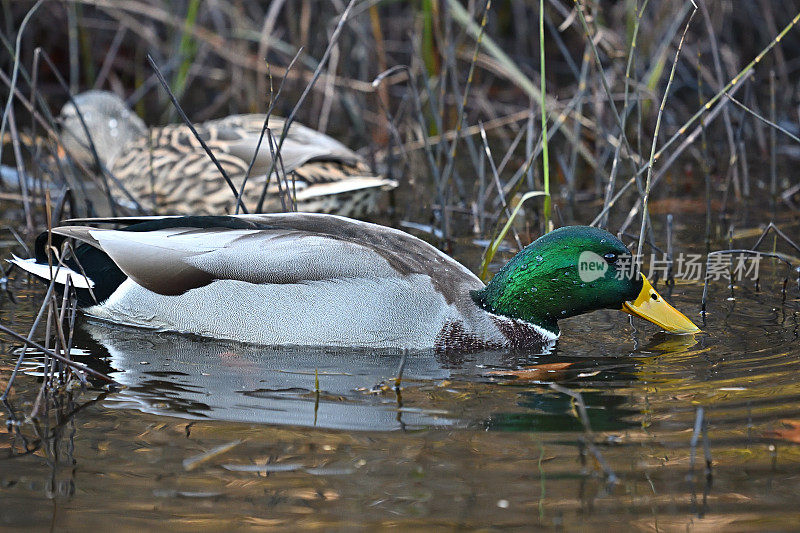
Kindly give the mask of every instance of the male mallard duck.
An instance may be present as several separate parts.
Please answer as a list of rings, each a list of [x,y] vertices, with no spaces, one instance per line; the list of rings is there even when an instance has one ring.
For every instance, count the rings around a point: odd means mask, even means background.
[[[377,348],[431,349],[453,351],[541,345],[559,338],[558,320],[599,309],[621,309],[676,333],[695,333],[699,328],[665,301],[642,275],[621,275],[623,259],[631,255],[621,241],[602,229],[581,226],[565,227],[546,234],[521,251],[485,286],[470,270],[432,246],[400,230],[332,215],[289,212],[285,214],[202,217],[146,217],[121,230],[65,225],[52,229],[55,246],[69,236],[83,242],[75,250],[80,267],[70,258],[55,276],[63,284],[68,273],[79,292],[85,314],[123,324],[268,345],[342,346]],[[21,268],[45,279],[51,275],[45,254],[46,232],[37,239],[36,259],[12,261]],[[591,273],[582,272],[587,256],[596,263]]]
[[[75,96],[74,100],[86,124],[84,129],[74,105],[69,101],[62,109],[59,118],[64,146],[77,158],[88,164],[94,163],[86,131],[90,132],[100,160],[142,207],[156,213],[183,214],[222,214],[233,211],[235,204],[234,194],[186,124],[175,124],[147,129],[143,121],[126,107],[125,103],[111,92],[90,91]],[[291,126],[281,151],[282,169],[287,177],[290,192],[296,193],[298,210],[360,216],[374,212],[381,192],[396,187],[397,182],[374,175],[360,156],[334,139],[295,122]],[[213,152],[236,186],[240,189],[256,149],[266,115],[249,114],[232,116],[195,125],[199,134]],[[272,159],[269,141],[265,134],[243,195],[243,203],[249,209],[255,209],[259,203]],[[273,174],[263,206],[265,212],[278,211],[289,204],[287,197],[282,204],[280,190],[286,195],[286,183],[280,184]],[[285,124],[282,118],[270,117],[268,125],[277,141]],[[113,183],[109,183],[114,197],[124,206],[128,197]]]

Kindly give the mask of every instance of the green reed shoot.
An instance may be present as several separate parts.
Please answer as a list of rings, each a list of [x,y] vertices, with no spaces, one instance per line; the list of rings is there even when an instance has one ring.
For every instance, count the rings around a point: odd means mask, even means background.
[[[196,21],[200,4],[200,0],[191,0],[188,7],[183,30],[179,47],[179,53],[182,61],[177,73],[174,84],[176,94],[180,97],[183,93],[190,68],[193,64],[196,47],[192,34]]]
[[[524,203],[531,198],[540,196],[544,196],[546,201],[550,198],[549,193],[542,191],[530,191],[522,196],[520,200],[514,208],[509,218],[495,239],[490,244],[485,252],[481,267],[480,278],[486,282],[488,275],[488,267],[502,242],[513,223]]]
[[[422,43],[421,50],[424,64],[429,76],[434,77],[438,69],[437,61],[434,46],[434,36],[433,29],[434,11],[433,0],[421,0],[421,7],[423,27],[422,30]]]

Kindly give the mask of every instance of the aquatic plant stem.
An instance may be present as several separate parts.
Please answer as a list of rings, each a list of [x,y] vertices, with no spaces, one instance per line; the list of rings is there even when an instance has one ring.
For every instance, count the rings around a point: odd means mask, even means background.
[[[648,203],[650,191],[657,144],[661,122],[666,103],[673,80],[680,53],[688,30],[692,20],[697,11],[697,6],[693,4],[695,6],[690,14],[677,48],[670,74],[659,109],[652,143],[647,177],[644,194],[642,198],[642,219],[636,257],[641,258],[642,250],[644,244],[646,227],[647,227]]]
[[[305,88],[286,120],[275,149],[276,154],[280,154],[284,142],[288,134],[289,129],[296,116],[298,111],[319,78],[324,67],[327,63],[333,49],[336,44],[355,3],[355,0],[350,0],[343,12],[331,37],[324,53],[314,72],[312,78]],[[267,176],[271,176],[277,169],[278,161],[278,157],[273,157]]]
[[[44,0],[39,0],[28,12],[24,18],[17,33],[16,44],[14,52],[14,60],[9,93],[0,123],[0,141],[4,137],[6,123],[10,111],[17,82],[20,66],[20,54],[22,43],[22,37],[28,23],[34,14],[38,9]],[[2,160],[3,143],[0,142],[0,160]]]
[[[15,166],[20,178],[19,182],[22,199],[27,231],[32,234],[34,227],[32,218],[30,196],[28,191],[29,185],[29,181],[25,170],[23,157],[20,146],[20,137],[17,129],[15,116],[13,107],[10,107],[8,115],[9,132],[12,140],[12,147],[14,155]]]
[[[625,129],[625,118],[627,115],[627,108],[623,108],[623,115],[620,115],[615,103],[598,50],[584,14],[585,8],[580,0],[575,0],[577,8],[576,12],[586,35],[589,47],[592,50],[597,66],[598,73],[604,93],[618,126],[620,133],[615,152],[614,161],[612,165],[612,173],[608,181],[616,183],[616,172],[618,168],[618,161],[622,143],[626,149],[625,154],[636,165],[638,153],[634,153],[626,134]],[[634,177],[636,181],[637,188],[640,196],[644,196],[644,189],[638,173]],[[650,234],[651,240],[655,239],[651,229]],[[632,58],[632,48],[628,58]],[[624,231],[624,225],[621,231]],[[649,215],[645,215],[649,219]]]
[[[0,323],[0,331],[25,344],[41,351],[50,357],[59,361],[66,365],[71,367],[79,371],[86,373],[110,383],[118,385],[116,381],[104,374],[94,370],[89,367],[73,361],[67,358],[57,354],[38,343],[23,336],[18,334]]]
[[[635,16],[633,33],[631,39],[627,61],[625,75],[622,126],[624,130],[631,108],[629,102],[631,79],[631,71],[633,67],[633,62],[637,48],[637,42],[639,30],[641,26],[641,18],[650,0],[646,0],[640,7],[637,0],[636,14]],[[622,140],[621,136],[614,151],[615,152],[604,201],[604,207],[609,203],[613,195],[616,182],[616,177],[618,173]],[[607,212],[599,224],[602,227],[607,226],[608,216]],[[636,105],[641,112],[641,105],[638,101],[632,105]],[[588,54],[588,44],[586,53]],[[638,135],[639,141],[642,139]]]
[[[456,120],[456,133],[451,144],[446,163],[437,187],[437,194],[441,209],[442,223],[442,236],[445,241],[449,237],[448,214],[445,199],[445,193],[451,177],[454,171],[456,152],[463,124],[465,111],[479,53],[492,0],[487,0],[485,5],[477,38],[465,85]],[[453,11],[458,12],[451,2],[450,7]]]
[[[773,127],[770,131],[770,205],[772,212],[772,218],[774,219],[776,215],[777,201],[777,159],[776,136],[776,132]],[[775,75],[775,70],[771,69],[769,76],[770,110],[770,118],[772,123],[776,122]]]
[[[272,87],[272,75],[268,74],[270,89],[270,101],[255,150],[251,159],[240,189],[235,208],[235,214],[238,214],[242,206],[242,200],[244,196],[244,191],[256,160],[264,137],[267,131],[270,117],[271,118],[274,107],[280,96],[288,74],[292,69],[304,49],[301,47],[294,56],[289,65],[278,87],[277,91],[273,96]],[[256,207],[256,212],[260,212],[267,194],[272,175],[268,174],[258,203]]]
[[[185,123],[189,128],[194,136],[220,172],[236,198],[240,197],[240,193],[233,182],[206,143],[197,131],[181,107],[176,97],[164,78],[163,75],[151,55],[147,53],[147,59],[157,76],[163,87],[167,92],[174,106]],[[246,215],[248,212],[246,207],[242,205],[241,209]]]
[[[486,36],[484,31],[485,21],[479,26],[474,22],[470,14],[461,4],[458,0],[447,0],[447,4],[453,19],[467,30],[491,56],[495,58],[507,71],[508,78],[515,83],[530,96],[534,99],[539,100],[542,95],[532,82],[503,50],[498,44],[493,41],[490,37]]]
[[[2,396],[0,396],[0,401],[6,401],[13,386],[15,380],[26,354],[27,346],[23,346],[20,354],[17,360],[7,383],[6,388]],[[55,281],[51,280],[45,295],[44,303],[40,308],[26,339],[31,340],[47,308],[46,302],[48,302],[54,290],[55,285]]]
[[[790,132],[772,120],[768,119],[755,111],[736,98],[731,95],[726,93],[725,96],[732,102],[746,112],[750,114],[755,118],[769,126],[773,129],[779,131],[790,138],[795,142],[800,143],[800,138]]]
[[[545,55],[544,32],[544,0],[540,0],[539,13],[540,67],[540,97],[542,141],[543,186],[545,195],[544,204],[544,211],[545,233],[549,232],[552,228],[551,217],[551,199],[549,185],[549,159],[547,125],[546,98]]]
[[[509,209],[500,179],[499,174],[501,171],[496,166],[488,143],[488,139],[484,130],[481,127],[481,138],[486,158],[489,164],[497,191],[498,196],[501,202],[502,207],[509,219],[511,218],[511,213]],[[514,238],[520,250],[523,248],[520,238],[516,231],[513,231]]]
[[[752,72],[753,68],[763,59],[800,20],[800,12],[799,12],[766,47],[749,63],[734,76],[724,87],[705,103],[706,104],[684,123],[657,152],[655,159],[659,158],[673,143],[686,134],[687,130],[718,102],[722,97]],[[596,225],[600,218],[605,215],[628,188],[636,182],[636,177],[647,170],[652,163],[648,162],[641,168],[620,189],[594,220],[590,225]],[[721,110],[721,106],[714,109]],[[709,117],[714,113],[709,113]]]
[[[623,120],[618,111],[604,72],[601,59],[590,30],[584,14],[584,6],[580,0],[575,0],[577,14],[584,31],[598,67],[598,76],[608,101],[608,105],[613,112],[615,120],[620,128],[620,135],[628,154],[630,158],[633,153],[624,130],[624,125]]]

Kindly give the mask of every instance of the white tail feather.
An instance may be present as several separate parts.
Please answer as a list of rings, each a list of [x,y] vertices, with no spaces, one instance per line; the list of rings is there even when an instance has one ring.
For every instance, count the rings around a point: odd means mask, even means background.
[[[372,189],[387,191],[397,187],[398,182],[394,180],[365,176],[367,177],[348,177],[347,179],[326,183],[314,184],[304,189],[297,191],[296,197],[298,201],[304,201],[319,197],[328,196],[332,196],[361,190]]]
[[[68,275],[71,279],[71,283],[74,287],[86,289],[94,287],[95,283],[92,280],[80,273],[63,266],[54,265],[52,271],[55,276],[55,283],[66,285]],[[23,270],[41,278],[51,280],[51,270],[49,265],[45,264],[36,263],[35,259],[22,259],[12,254],[12,259],[7,261],[17,266]]]

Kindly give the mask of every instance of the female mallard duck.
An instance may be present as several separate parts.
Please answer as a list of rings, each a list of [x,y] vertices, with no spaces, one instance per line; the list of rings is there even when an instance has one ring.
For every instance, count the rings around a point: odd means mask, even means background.
[[[72,258],[56,271],[56,281],[64,283],[69,273],[87,315],[124,324],[269,345],[339,346],[457,351],[491,348],[536,346],[559,338],[558,320],[603,308],[620,309],[650,321],[673,333],[693,333],[699,328],[661,298],[642,275],[624,275],[623,260],[631,255],[621,241],[602,229],[581,226],[565,227],[544,235],[516,255],[486,286],[468,269],[424,241],[398,230],[333,215],[291,213],[283,214],[204,217],[146,217],[121,230],[66,225],[53,229],[54,246],[68,236],[83,242],[74,251],[80,266]],[[36,259],[12,260],[20,268],[46,279],[50,274],[45,253],[47,233],[37,239]],[[582,270],[587,259],[596,263],[589,275]]]
[[[156,213],[183,214],[222,214],[233,211],[235,200],[233,193],[186,124],[175,124],[147,129],[142,120],[128,109],[123,101],[114,94],[102,91],[90,91],[74,97],[75,105],[70,102],[63,107],[59,117],[64,145],[72,155],[87,164],[94,163],[86,130],[90,131],[100,161],[143,208]],[[375,211],[381,193],[396,187],[397,182],[374,175],[360,156],[334,139],[300,124],[292,123],[281,151],[282,169],[299,210],[361,217]],[[213,152],[237,188],[241,187],[261,135],[266,116],[253,114],[232,116],[195,125],[196,130]],[[259,205],[272,160],[269,142],[264,136],[242,197],[244,205],[253,210]],[[289,204],[286,182],[280,185],[273,175],[262,205],[264,212],[278,211]],[[270,117],[268,127],[278,138],[285,124],[284,118]],[[129,197],[111,180],[112,196],[124,206]],[[84,127],[76,110],[76,104],[85,123]]]

